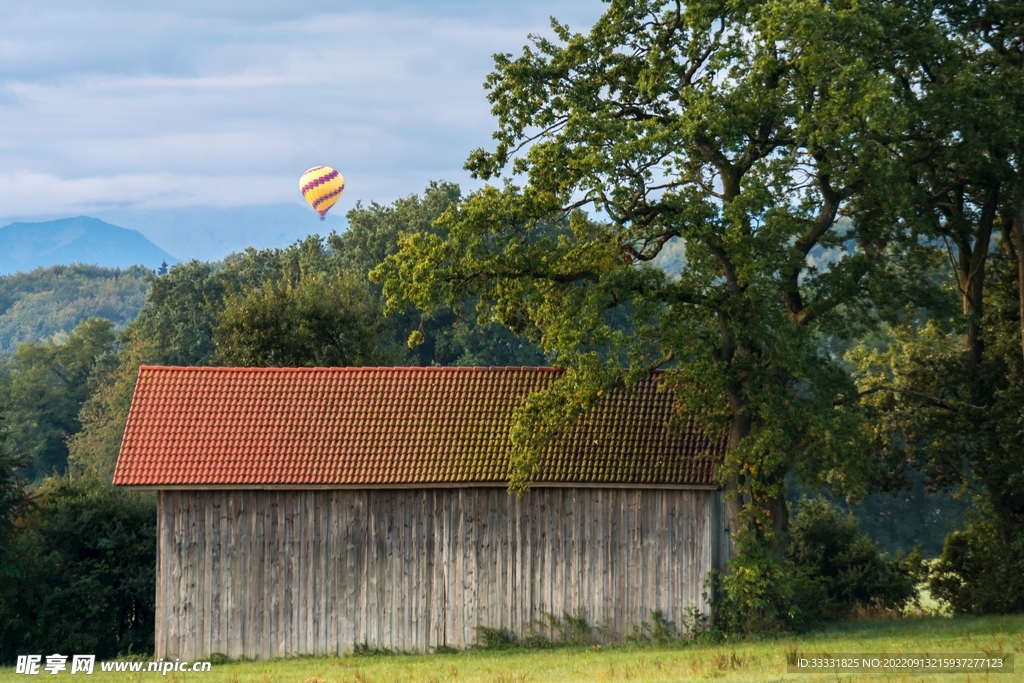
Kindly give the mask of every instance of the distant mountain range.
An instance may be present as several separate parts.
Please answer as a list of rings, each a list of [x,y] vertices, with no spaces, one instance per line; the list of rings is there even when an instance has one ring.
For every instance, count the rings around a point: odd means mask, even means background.
[[[0,274],[31,271],[39,267],[76,263],[122,268],[134,265],[142,265],[154,270],[164,262],[171,265],[180,261],[157,246],[138,231],[122,228],[92,217],[80,216],[36,223],[16,222],[0,228]]]
[[[260,249],[285,247],[313,233],[325,236],[334,231],[341,233],[348,227],[344,212],[328,214],[323,223],[306,203],[284,203],[277,204],[225,208],[200,206],[171,208],[111,207],[90,209],[89,215],[112,225],[137,231],[154,244],[182,260],[217,261],[234,252],[240,252],[249,247]],[[60,215],[17,216],[13,215],[0,215],[0,226],[15,222],[37,222],[64,218]]]

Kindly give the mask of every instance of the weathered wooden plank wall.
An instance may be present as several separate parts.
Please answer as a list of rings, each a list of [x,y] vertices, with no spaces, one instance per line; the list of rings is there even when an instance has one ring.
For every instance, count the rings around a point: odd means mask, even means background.
[[[464,647],[476,642],[478,626],[505,628],[521,636],[546,614],[582,613],[590,624],[622,636],[657,608],[676,621],[690,604],[707,613],[709,606],[704,595],[706,574],[724,560],[721,494],[713,491],[574,488],[536,488],[520,499],[496,488],[408,490],[162,491],[159,496],[156,657],[200,658],[214,652],[264,658],[303,653],[344,653],[360,642],[401,651],[425,651],[441,645]]]

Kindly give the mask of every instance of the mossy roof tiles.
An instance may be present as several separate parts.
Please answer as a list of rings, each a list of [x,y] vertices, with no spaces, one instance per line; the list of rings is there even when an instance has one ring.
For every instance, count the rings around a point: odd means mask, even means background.
[[[133,486],[349,486],[501,484],[509,480],[509,431],[513,411],[529,393],[545,388],[561,371],[542,368],[231,368],[143,366],[139,375],[114,476],[114,484]],[[723,452],[723,443],[710,441],[691,421],[683,428],[672,428],[673,402],[670,394],[658,391],[654,376],[627,390],[616,390],[568,429],[544,454],[537,484],[704,486],[713,485],[713,457]]]

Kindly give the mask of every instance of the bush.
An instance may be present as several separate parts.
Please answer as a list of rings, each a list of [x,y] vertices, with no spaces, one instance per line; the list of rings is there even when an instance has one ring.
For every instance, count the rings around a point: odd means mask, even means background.
[[[661,646],[676,643],[695,641],[710,635],[711,631],[710,619],[691,604],[683,615],[681,627],[677,626],[675,622],[667,619],[662,610],[653,610],[651,614],[651,622],[643,621],[638,625],[634,624],[632,635],[626,637],[628,641],[644,644],[649,643]]]
[[[914,576],[896,560],[885,555],[867,536],[860,533],[855,518],[849,514],[844,514],[825,500],[803,498],[790,527],[787,557],[793,576],[793,601],[803,622],[809,625],[814,622],[847,618],[859,607],[891,609],[900,609],[916,596]]]
[[[0,662],[11,662],[17,654],[32,653],[96,654],[98,658],[111,658],[120,654],[152,652],[153,644],[155,584],[155,506],[152,496],[127,493],[95,480],[57,477],[46,480],[33,495],[31,507],[18,520],[4,568],[5,579],[0,595]]]
[[[928,584],[932,597],[949,603],[956,614],[998,614],[1024,611],[1024,538],[1017,537],[1003,540],[996,530],[996,525],[982,515],[971,521],[966,530],[952,533],[946,537],[941,557],[931,568]]]
[[[772,548],[764,543],[741,540],[739,552],[730,559],[724,572],[712,574],[711,583],[712,594],[716,596],[714,614],[715,628],[723,633],[744,634],[753,634],[792,630],[798,626],[799,610],[793,605],[793,577],[787,566],[779,562]]]
[[[556,647],[582,647],[598,644],[593,629],[587,622],[583,614],[579,612],[572,615],[565,613],[561,616],[546,612],[543,619],[533,622],[530,626],[529,632],[521,639],[509,630],[502,628],[478,627],[476,648],[489,650],[518,648],[541,649]]]

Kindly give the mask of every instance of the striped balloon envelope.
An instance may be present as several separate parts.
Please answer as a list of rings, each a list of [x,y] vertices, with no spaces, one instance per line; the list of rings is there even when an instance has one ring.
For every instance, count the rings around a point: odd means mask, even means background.
[[[319,213],[321,221],[332,206],[336,203],[343,193],[345,186],[344,178],[339,172],[332,168],[325,166],[315,166],[304,172],[300,178],[299,185],[301,193],[308,203]]]

